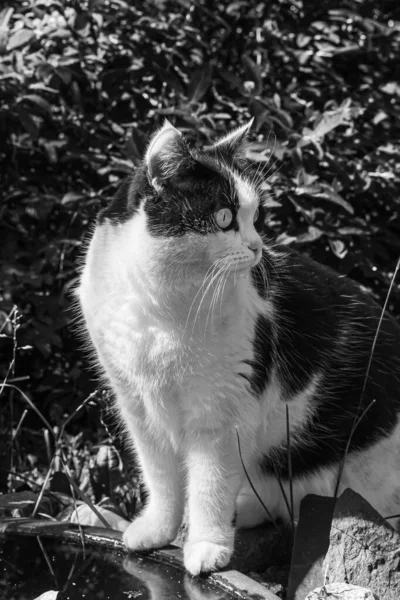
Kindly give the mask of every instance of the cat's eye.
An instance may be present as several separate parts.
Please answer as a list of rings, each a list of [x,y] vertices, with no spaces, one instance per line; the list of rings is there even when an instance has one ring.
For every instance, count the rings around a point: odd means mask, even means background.
[[[217,224],[221,229],[226,229],[231,224],[233,217],[233,215],[230,209],[226,208],[222,208],[214,213],[214,217]]]

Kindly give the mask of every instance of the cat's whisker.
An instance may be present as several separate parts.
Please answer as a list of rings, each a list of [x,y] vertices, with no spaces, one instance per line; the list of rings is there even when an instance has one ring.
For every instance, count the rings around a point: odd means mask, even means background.
[[[207,331],[208,322],[211,314],[211,320],[212,332],[213,334],[213,325],[214,309],[216,305],[217,297],[218,299],[219,288],[222,278],[223,278],[225,269],[224,268],[224,267],[218,272],[219,278],[215,287],[212,298],[210,304],[205,324],[205,335]]]
[[[201,309],[203,303],[208,292],[210,288],[213,284],[215,280],[219,275],[221,271],[223,268],[223,266],[218,269],[217,273],[212,274],[211,278],[202,296],[193,321],[193,326],[192,333],[193,335],[195,325],[199,316]]]
[[[224,258],[219,258],[210,266],[205,275],[203,281],[194,297],[189,309],[184,328],[183,332],[185,335],[191,312],[193,307],[198,297],[201,293],[208,280],[212,275],[214,270],[223,259]],[[196,317],[194,321],[198,318]],[[192,332],[193,335],[193,329]],[[200,304],[201,306],[201,301]]]
[[[217,285],[217,293],[215,298],[215,302],[213,310],[215,312],[216,307],[218,302],[218,297],[220,297],[220,322],[222,318],[222,310],[223,292],[227,280],[229,276],[230,271],[229,264],[227,263],[219,279],[219,281]]]
[[[226,284],[230,274],[230,270],[227,264],[224,281],[222,287],[222,291],[220,297],[220,317],[222,321],[222,305],[224,294]]]

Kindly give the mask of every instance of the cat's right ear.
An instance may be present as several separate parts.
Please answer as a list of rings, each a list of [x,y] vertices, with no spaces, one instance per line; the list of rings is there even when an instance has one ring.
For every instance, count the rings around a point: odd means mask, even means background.
[[[168,120],[165,120],[163,127],[154,135],[150,142],[147,150],[145,159],[147,168],[147,173],[149,181],[155,189],[160,190],[164,181],[170,178],[180,167],[188,155],[186,144],[182,135]]]
[[[248,133],[253,123],[254,119],[252,117],[248,123],[232,131],[215,142],[213,145],[206,148],[205,149],[209,151],[216,151],[227,156],[234,157],[239,157],[245,153],[245,144]]]

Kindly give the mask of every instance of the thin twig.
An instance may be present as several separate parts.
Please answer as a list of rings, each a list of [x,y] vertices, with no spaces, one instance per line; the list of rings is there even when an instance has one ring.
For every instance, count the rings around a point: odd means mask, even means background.
[[[288,499],[284,488],[280,474],[277,467],[273,461],[273,463],[274,473],[281,491],[287,510],[288,510],[289,518],[291,521],[291,511]]]
[[[40,536],[37,536],[37,540],[48,567],[49,570],[53,578],[54,584],[55,584],[57,588],[59,584],[58,585],[57,577],[55,573],[48,555],[45,549],[41,540]]]

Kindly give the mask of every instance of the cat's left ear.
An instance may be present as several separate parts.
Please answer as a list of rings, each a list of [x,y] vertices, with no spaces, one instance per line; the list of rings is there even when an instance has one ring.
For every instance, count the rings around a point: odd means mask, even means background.
[[[166,119],[163,126],[153,137],[148,147],[145,158],[147,169],[148,178],[151,184],[157,189],[161,188],[164,181],[173,176],[176,172],[189,157],[189,153],[184,139],[181,133]]]
[[[244,154],[244,146],[249,131],[254,121],[254,116],[248,123],[234,130],[217,141],[217,142],[207,149],[212,151],[214,150],[232,156]]]

